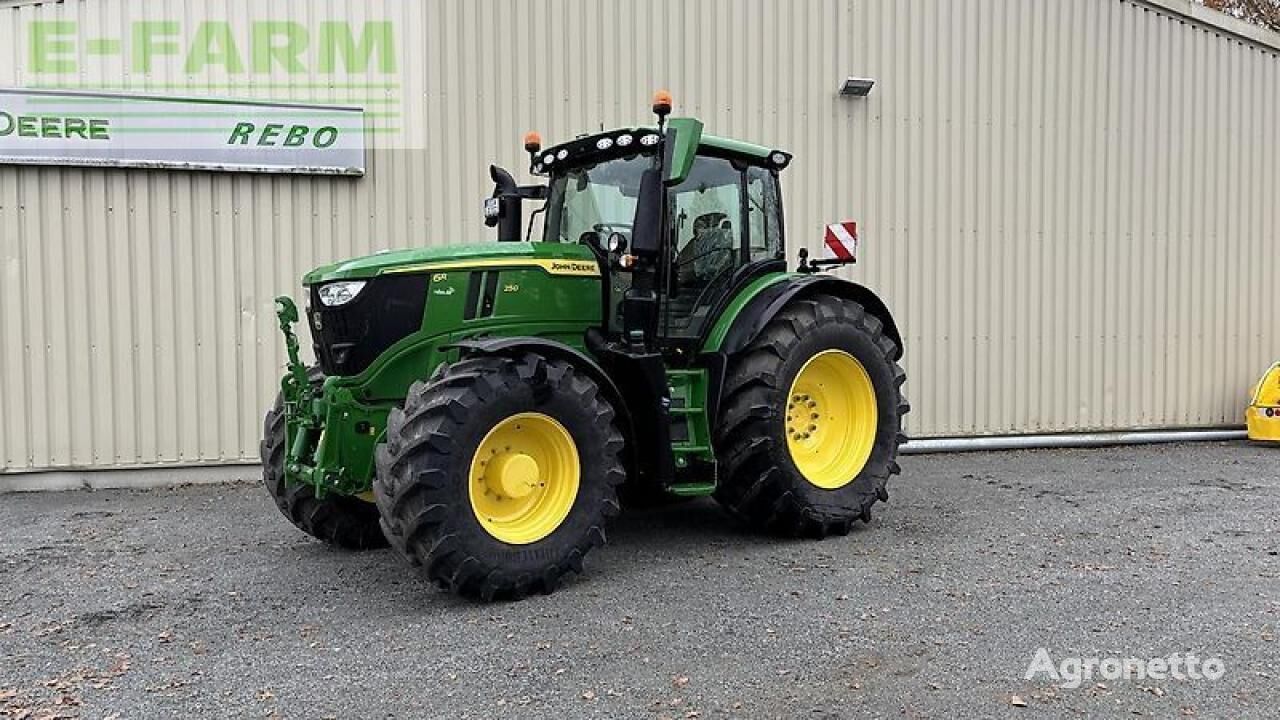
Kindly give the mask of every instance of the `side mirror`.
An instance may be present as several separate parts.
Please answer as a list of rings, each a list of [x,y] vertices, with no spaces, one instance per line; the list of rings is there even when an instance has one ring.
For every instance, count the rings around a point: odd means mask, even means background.
[[[634,254],[642,258],[651,259],[658,257],[661,248],[662,228],[662,209],[664,189],[662,176],[658,170],[651,168],[644,171],[641,177],[635,214],[633,221],[631,246]]]
[[[520,189],[509,172],[495,165],[490,165],[490,177],[496,183],[491,197],[485,200],[484,209],[485,224],[489,227],[498,227],[498,241],[503,242],[513,242],[522,240],[521,230],[522,222]]]

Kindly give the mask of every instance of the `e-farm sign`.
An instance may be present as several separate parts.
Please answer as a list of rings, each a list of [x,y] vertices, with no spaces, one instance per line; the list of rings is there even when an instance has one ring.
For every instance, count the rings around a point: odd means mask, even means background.
[[[186,74],[219,72],[233,78],[282,72],[295,75],[313,72],[325,76],[351,75],[355,79],[396,75],[399,63],[393,23],[383,20],[356,23],[345,21],[321,21],[313,25],[288,18],[231,21],[212,19],[190,22],[154,19],[148,12],[148,18],[125,22],[123,34],[119,23],[85,29],[76,20],[38,20],[30,23],[27,71],[40,75],[73,75],[108,60],[120,61],[134,75],[146,75],[158,71],[180,71]],[[289,10],[287,4],[262,4],[274,11]],[[153,12],[150,1],[140,7]],[[295,12],[306,15],[305,7]]]
[[[361,175],[365,172],[365,112],[359,108],[98,93],[0,88],[0,163],[21,164],[181,169],[244,172]]]

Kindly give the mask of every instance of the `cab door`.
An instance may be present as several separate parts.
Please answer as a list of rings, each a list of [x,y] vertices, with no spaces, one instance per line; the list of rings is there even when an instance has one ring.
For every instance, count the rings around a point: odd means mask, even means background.
[[[669,259],[663,273],[665,293],[661,307],[659,335],[675,343],[699,339],[714,319],[712,315],[725,297],[750,268],[766,261],[781,259],[783,250],[781,214],[776,175],[772,170],[723,157],[698,156],[686,180],[669,190],[667,201],[668,232],[671,238]]]

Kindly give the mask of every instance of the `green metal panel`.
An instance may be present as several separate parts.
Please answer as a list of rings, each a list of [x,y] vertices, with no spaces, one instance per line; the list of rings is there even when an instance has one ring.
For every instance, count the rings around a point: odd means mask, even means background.
[[[703,125],[699,120],[692,118],[673,118],[667,124],[667,142],[673,144],[669,148],[669,165],[665,169],[666,174],[664,180],[669,185],[677,185],[688,176],[698,152],[702,133]]]
[[[686,370],[667,370],[667,379],[670,390],[672,424],[681,423],[688,432],[684,440],[673,442],[676,468],[688,468],[695,460],[714,465],[715,459],[711,445],[710,424],[707,415],[707,371],[703,369]]]
[[[777,149],[737,140],[703,134],[701,138],[701,147],[706,148],[712,148],[731,153],[744,155],[763,160],[768,158],[771,152]]]
[[[487,243],[441,247],[420,247],[407,250],[380,253],[320,267],[306,274],[302,284],[309,285],[337,280],[370,278],[384,273],[427,271],[433,266],[464,267],[499,263],[505,260],[522,261],[534,260],[551,262],[590,263],[580,269],[584,275],[598,274],[594,256],[589,248],[578,244],[537,242]]]

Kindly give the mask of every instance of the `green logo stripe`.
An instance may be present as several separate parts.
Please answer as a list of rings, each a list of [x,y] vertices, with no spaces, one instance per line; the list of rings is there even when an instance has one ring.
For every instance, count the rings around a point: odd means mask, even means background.
[[[28,85],[29,89],[68,90],[111,90],[134,91],[188,89],[217,90],[311,90],[319,89],[354,90],[394,90],[402,88],[399,82],[334,83],[256,83],[251,80],[233,83],[85,83],[80,82],[36,83]]]

